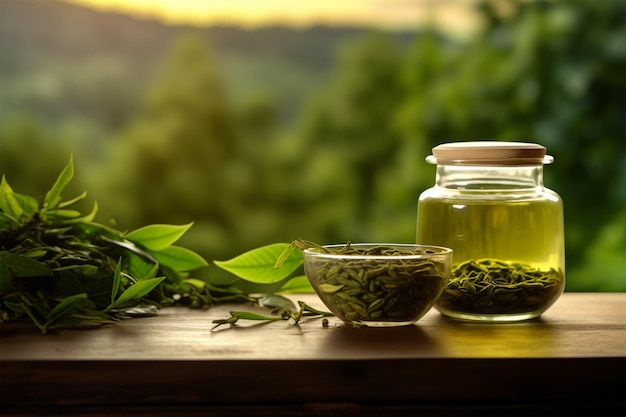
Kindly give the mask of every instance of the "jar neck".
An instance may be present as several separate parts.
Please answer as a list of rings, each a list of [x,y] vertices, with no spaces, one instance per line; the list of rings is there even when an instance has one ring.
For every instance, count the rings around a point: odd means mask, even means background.
[[[437,165],[436,180],[436,185],[447,189],[481,191],[519,191],[526,190],[531,191],[543,189],[543,165],[521,166],[479,166],[457,165]]]

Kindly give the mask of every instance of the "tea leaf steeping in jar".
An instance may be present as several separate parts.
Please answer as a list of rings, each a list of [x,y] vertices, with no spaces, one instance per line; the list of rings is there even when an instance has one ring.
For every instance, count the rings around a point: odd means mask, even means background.
[[[537,309],[560,293],[563,277],[561,272],[553,268],[546,270],[541,270],[527,264],[513,263],[490,259],[469,260],[462,263],[453,270],[451,279],[439,300],[440,307],[444,309],[448,308],[472,314],[518,314]]]

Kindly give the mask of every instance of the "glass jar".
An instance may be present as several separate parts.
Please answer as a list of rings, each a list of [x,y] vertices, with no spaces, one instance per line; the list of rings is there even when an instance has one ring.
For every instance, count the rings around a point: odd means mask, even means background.
[[[457,319],[488,322],[517,321],[539,317],[562,295],[565,283],[564,231],[562,199],[555,192],[543,186],[543,165],[554,161],[543,146],[531,143],[495,142],[463,142],[442,144],[436,147],[426,161],[437,165],[435,186],[423,192],[419,198],[417,214],[417,243],[453,248],[453,270],[451,279],[435,306],[443,315]]]

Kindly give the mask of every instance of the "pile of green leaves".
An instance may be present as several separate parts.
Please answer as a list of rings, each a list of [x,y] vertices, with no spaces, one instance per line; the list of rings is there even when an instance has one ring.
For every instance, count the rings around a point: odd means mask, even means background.
[[[3,175],[0,187],[0,323],[15,322],[31,322],[44,332],[60,328],[85,327],[115,322],[125,316],[154,315],[160,306],[176,304],[184,304],[196,307],[209,306],[218,301],[251,301],[250,297],[235,289],[212,287],[208,282],[190,276],[188,272],[209,264],[200,256],[191,250],[173,245],[193,224],[179,225],[154,224],[127,233],[93,222],[98,209],[97,203],[88,215],[71,208],[86,197],[86,192],[70,200],[63,200],[61,194],[74,175],[73,163],[71,159],[41,203],[33,197],[14,192]]]

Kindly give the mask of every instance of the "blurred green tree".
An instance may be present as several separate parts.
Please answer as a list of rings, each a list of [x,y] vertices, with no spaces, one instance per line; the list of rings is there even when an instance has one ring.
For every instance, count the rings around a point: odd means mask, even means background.
[[[229,212],[243,191],[236,188],[236,182],[230,167],[238,146],[233,114],[214,62],[203,39],[199,36],[187,34],[177,41],[148,93],[143,107],[135,121],[112,142],[103,186],[112,194],[110,200],[115,202],[111,216],[124,226],[136,226],[148,223],[203,221],[211,223],[207,227],[219,235],[217,241],[225,233],[231,221]]]
[[[302,160],[294,180],[299,183],[292,188],[302,190],[303,213],[312,224],[311,237],[327,241],[364,240],[372,236],[368,229],[371,224],[370,218],[376,213],[376,192],[380,175],[388,166],[402,138],[395,126],[395,114],[403,98],[399,77],[402,56],[401,51],[389,36],[381,33],[370,33],[343,46],[340,52],[338,67],[325,95],[312,104],[299,134],[302,142]]]

